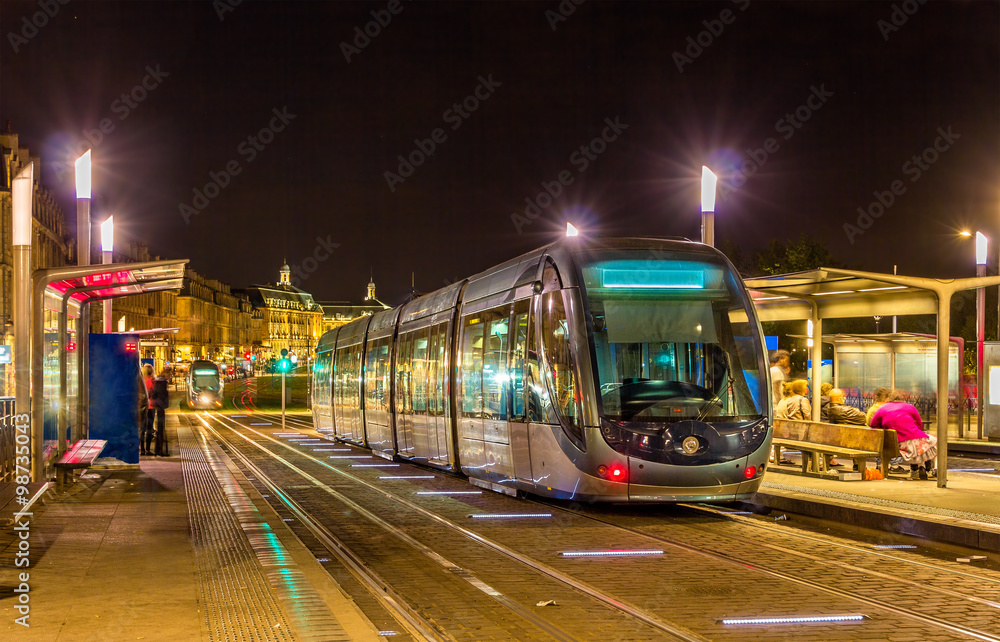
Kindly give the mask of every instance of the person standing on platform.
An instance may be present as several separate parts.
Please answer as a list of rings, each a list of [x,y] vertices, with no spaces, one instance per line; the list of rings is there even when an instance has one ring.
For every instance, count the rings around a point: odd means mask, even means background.
[[[911,471],[910,480],[925,480],[936,475],[932,466],[937,455],[936,437],[923,432],[923,422],[917,409],[910,403],[895,400],[886,403],[874,413],[870,427],[896,430],[900,453],[905,463],[910,464]]]
[[[153,365],[145,364],[142,368],[147,400],[147,406],[142,427],[140,431],[140,436],[139,443],[141,456],[152,455],[151,446],[154,434],[154,422],[156,407],[153,397],[154,375]]]
[[[155,456],[168,456],[165,431],[165,411],[169,406],[169,394],[167,385],[169,372],[165,368],[154,381],[151,399],[155,403],[156,423],[156,437]]]
[[[772,392],[772,398],[773,406],[776,408],[782,399],[783,384],[787,378],[787,376],[790,371],[790,355],[788,351],[784,350],[777,350],[770,360],[771,364],[770,373]]]

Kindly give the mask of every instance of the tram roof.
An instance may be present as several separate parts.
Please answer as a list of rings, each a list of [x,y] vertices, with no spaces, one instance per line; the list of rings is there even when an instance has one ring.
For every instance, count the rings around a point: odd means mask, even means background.
[[[937,314],[938,300],[942,294],[1000,284],[1000,276],[953,279],[940,279],[868,272],[835,268],[820,268],[814,270],[778,275],[744,279],[761,321],[799,320],[812,318],[815,304],[818,318],[845,318],[878,315],[888,316],[895,315]]]

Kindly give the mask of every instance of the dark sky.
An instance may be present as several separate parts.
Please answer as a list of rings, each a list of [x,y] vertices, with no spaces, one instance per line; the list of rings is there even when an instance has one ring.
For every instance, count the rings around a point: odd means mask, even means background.
[[[283,257],[316,299],[361,299],[371,269],[383,300],[396,303],[408,290],[412,270],[419,290],[431,290],[553,240],[569,218],[594,234],[700,236],[699,178],[702,163],[718,171],[728,192],[718,203],[716,236],[753,252],[773,238],[821,237],[840,261],[859,268],[934,276],[972,276],[973,244],[954,236],[964,226],[1000,238],[1000,5],[996,2],[643,2],[377,3],[279,2],[69,2],[51,17],[39,13],[44,2],[0,2],[0,114],[43,161],[42,177],[73,213],[73,172],[65,172],[90,130],[108,129],[95,144],[95,221],[114,212],[120,235],[145,242],[164,258],[190,258],[196,271],[238,287],[275,280]],[[511,218],[544,191],[543,182],[558,194],[536,219],[518,229]],[[859,234],[846,231],[877,198],[893,202]],[[385,173],[401,174],[399,154],[421,160],[417,142],[434,152],[399,183]],[[344,56],[366,25],[372,37]],[[455,110],[465,100],[475,111]]]

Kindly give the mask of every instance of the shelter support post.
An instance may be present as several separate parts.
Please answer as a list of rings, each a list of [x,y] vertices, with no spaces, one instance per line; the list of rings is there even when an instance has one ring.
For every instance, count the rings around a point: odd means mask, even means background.
[[[88,358],[89,350],[90,318],[90,301],[85,301],[80,304],[78,352],[78,381],[77,410],[78,418],[77,425],[78,439],[89,439],[89,362]]]
[[[68,382],[67,363],[68,359],[67,348],[67,322],[68,308],[67,304],[69,297],[64,297],[62,302],[61,311],[58,320],[59,382],[59,405],[57,415],[57,451],[60,458],[65,451],[66,445],[66,432],[68,420]]]
[[[819,313],[818,306],[813,302],[812,327],[813,331],[811,338],[812,344],[810,357],[812,365],[811,370],[812,390],[811,394],[812,402],[812,421],[821,421],[821,392],[820,388],[822,383],[822,318]]]
[[[44,432],[44,305],[45,290],[47,283],[44,279],[33,279],[32,290],[31,314],[34,322],[31,329],[31,343],[33,347],[31,354],[31,384],[32,388],[31,403],[31,474],[32,482],[44,482],[44,450],[43,446]]]
[[[937,484],[938,488],[945,488],[947,484],[948,422],[949,381],[948,376],[950,333],[950,302],[952,294],[950,290],[937,291],[938,302],[937,325],[937,352],[936,356],[937,374],[937,465],[938,469]]]
[[[13,273],[14,279],[13,306],[14,336],[15,394],[15,413],[25,414],[30,412],[31,399],[30,374],[31,352],[29,339],[31,332],[31,272],[30,245],[13,245],[14,261]],[[30,423],[34,424],[38,417],[30,416]]]

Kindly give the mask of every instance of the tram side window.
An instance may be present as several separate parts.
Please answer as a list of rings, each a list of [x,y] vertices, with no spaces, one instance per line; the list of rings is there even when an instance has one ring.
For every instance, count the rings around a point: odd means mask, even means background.
[[[526,420],[525,397],[525,371],[528,341],[528,306],[529,300],[523,300],[515,303],[511,336],[512,351],[510,376],[512,387],[512,413],[511,420],[522,422]]]
[[[411,373],[412,335],[407,334],[399,336],[399,352],[396,362],[396,374],[397,380],[396,393],[396,413],[408,414],[412,413],[411,397]]]
[[[485,329],[482,375],[483,379],[484,409],[487,416],[493,419],[506,420],[508,411],[507,406],[509,383],[507,371],[507,356],[510,307],[506,306],[484,313]]]
[[[427,358],[428,378],[428,414],[434,416],[444,416],[446,408],[444,398],[445,346],[447,324],[438,324],[430,329],[430,338]]]
[[[352,408],[361,408],[361,394],[362,372],[363,344],[359,343],[351,348],[351,360],[352,376],[350,398],[350,403]]]
[[[427,365],[428,343],[428,329],[425,328],[412,333],[413,349],[411,361],[412,401],[414,414],[427,415]]]
[[[484,322],[478,314],[463,318],[462,332],[461,385],[461,414],[465,417],[482,417],[482,378]]]
[[[366,409],[375,410],[381,410],[378,392],[379,387],[378,370],[379,342],[374,340],[368,344],[368,349],[365,355],[365,405]]]
[[[582,418],[569,333],[569,326],[562,291],[552,291],[543,295],[542,304],[542,341],[548,368],[545,374],[546,382],[550,396],[560,415],[567,421],[563,424],[576,438],[582,438]]]

